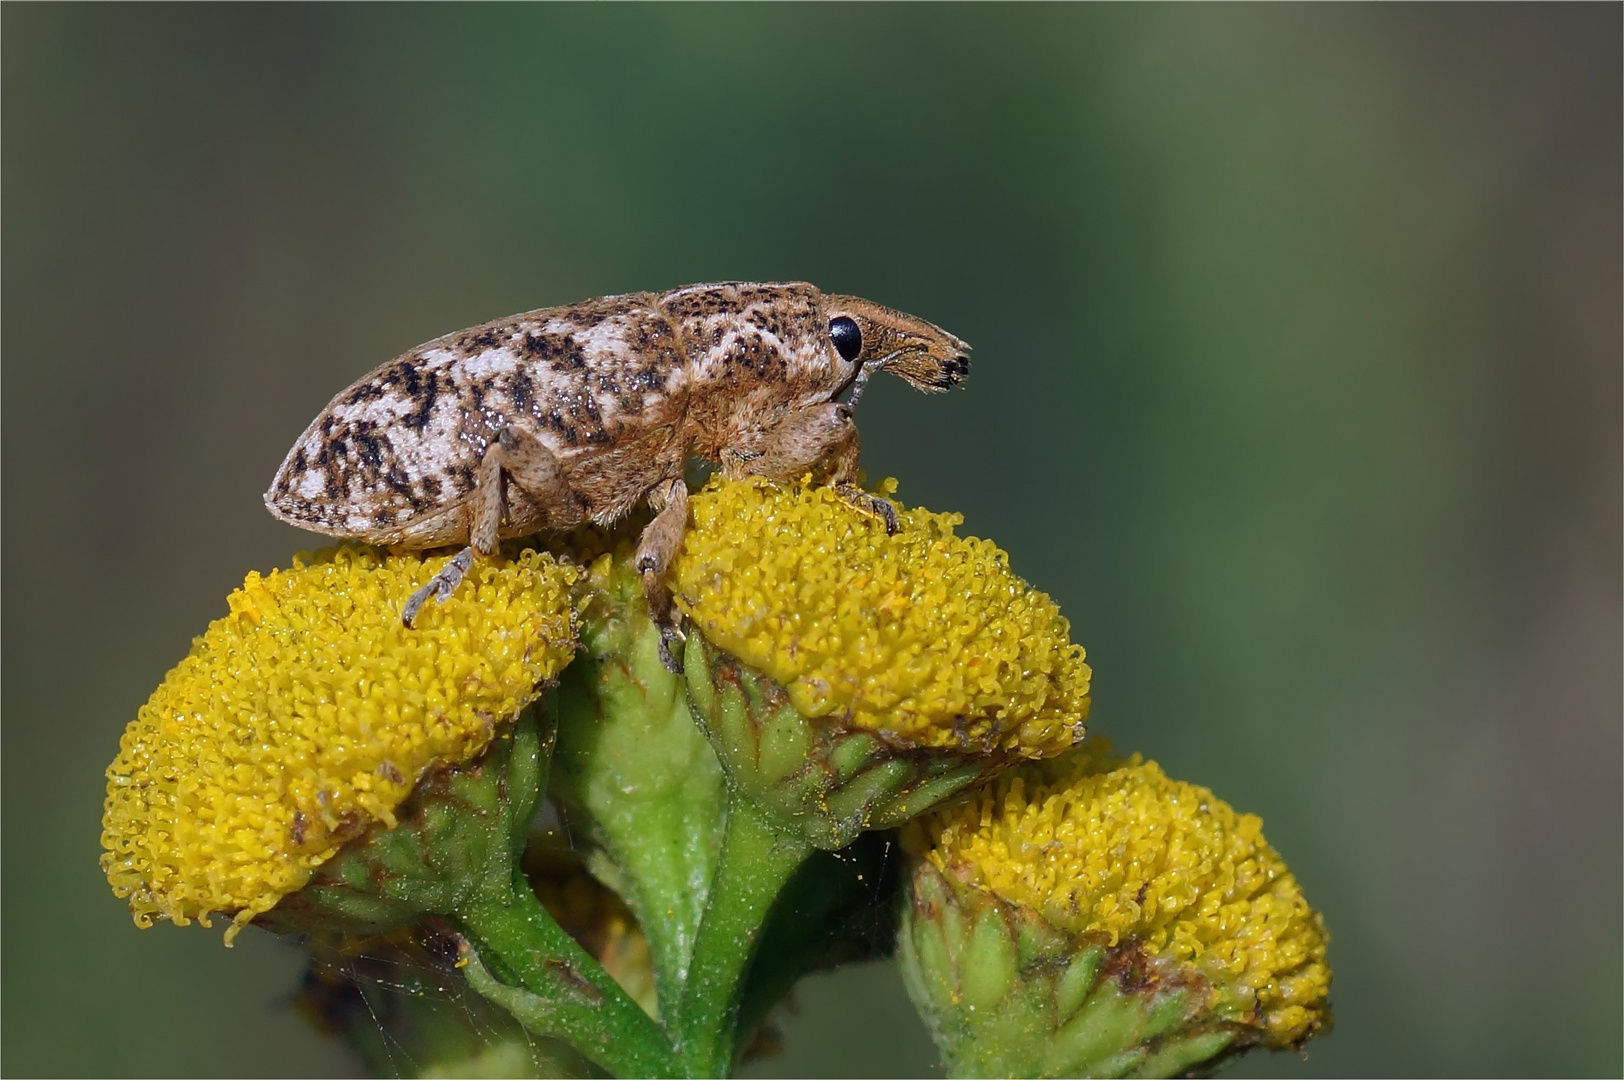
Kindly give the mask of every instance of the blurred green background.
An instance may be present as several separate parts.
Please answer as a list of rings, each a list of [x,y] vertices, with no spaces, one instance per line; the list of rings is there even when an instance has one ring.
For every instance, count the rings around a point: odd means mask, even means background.
[[[711,279],[804,279],[930,317],[976,345],[969,387],[931,400],[879,379],[860,409],[867,470],[1007,547],[1019,572],[1058,598],[1096,667],[1095,728],[1257,813],[1331,927],[1338,1029],[1308,1054],[1247,1059],[1236,1075],[1619,1074],[1621,1062],[1620,13],[1619,6],[320,6],[8,6],[3,8],[4,956],[3,1068],[9,1075],[349,1075],[357,1067],[289,1008],[298,958],[263,933],[223,950],[217,930],[135,929],[97,871],[102,775],[124,725],[249,568],[268,569],[314,541],[265,514],[259,494],[303,425],[350,379],[424,339],[517,310]],[[924,1074],[934,1057],[888,966],[806,983],[781,1056],[754,1074]]]

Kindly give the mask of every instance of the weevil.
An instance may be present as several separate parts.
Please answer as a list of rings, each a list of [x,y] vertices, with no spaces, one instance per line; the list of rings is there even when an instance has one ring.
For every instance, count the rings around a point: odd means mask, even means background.
[[[404,605],[408,627],[431,595],[444,603],[474,563],[504,539],[593,522],[608,525],[646,501],[654,515],[641,533],[634,560],[653,616],[661,628],[661,660],[679,669],[670,647],[680,640],[662,579],[686,529],[688,489],[682,476],[691,457],[711,462],[726,474],[789,478],[811,471],[896,531],[895,508],[855,486],[859,439],[851,413],[873,372],[887,369],[922,391],[946,391],[967,376],[969,345],[929,322],[856,297],[826,294],[806,283],[711,283],[652,293],[612,296],[514,315],[436,338],[369,372],[337,395],[295,442],[264,497],[272,515],[315,532],[406,550],[466,545]]]

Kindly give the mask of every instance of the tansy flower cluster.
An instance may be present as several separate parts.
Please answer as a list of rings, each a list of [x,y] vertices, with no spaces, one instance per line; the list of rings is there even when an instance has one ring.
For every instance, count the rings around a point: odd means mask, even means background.
[[[992,542],[955,535],[961,516],[908,508],[895,535],[827,487],[757,481],[712,484],[689,502],[693,525],[670,575],[677,602],[709,642],[758,669],[784,687],[797,711],[810,718],[842,713],[849,725],[877,732],[892,745],[1035,758],[1057,754],[1079,741],[1089,708],[1090,670],[1054,602],[1010,572],[1007,555]]]
[[[394,826],[394,812],[430,765],[472,759],[490,743],[496,722],[514,717],[573,656],[574,640],[568,591],[577,571],[547,556],[528,551],[511,563],[483,563],[450,603],[429,607],[411,631],[401,625],[400,607],[435,561],[338,546],[265,576],[253,572],[228,599],[229,615],[213,622],[149,700],[122,737],[120,754],[109,769],[101,862],[116,895],[127,898],[139,926],[163,916],[181,925],[222,911],[236,916],[232,932],[303,885],[314,870],[373,822]]]
[[[1239,814],[1205,788],[1168,779],[1157,764],[1137,758],[1103,771],[1097,754],[1079,752],[1056,762],[1009,772],[958,806],[928,814],[910,825],[906,841],[936,868],[1037,913],[1058,928],[1114,945],[1131,938],[1153,958],[1192,967],[1208,979],[1222,1012],[1264,1028],[1271,1043],[1281,1046],[1299,1043],[1323,1023],[1329,982],[1322,922],[1275,851],[1264,841],[1259,817]]]
[[[674,656],[664,594],[636,562],[636,528],[583,529],[475,562],[459,589],[403,626],[403,605],[446,559],[341,545],[246,581],[130,723],[107,775],[102,868],[140,926],[232,916],[227,942],[247,923],[308,935],[315,962],[305,1004],[382,1067],[396,1069],[390,1046],[410,1047],[428,1075],[488,1072],[499,1066],[580,1075],[729,1076],[775,1005],[804,974],[853,959],[896,954],[913,998],[954,1075],[1181,1075],[1254,1045],[1297,1046],[1329,1022],[1324,929],[1254,818],[1136,758],[1110,761],[1104,742],[1083,743],[1093,675],[1054,601],[1015,575],[995,543],[958,535],[959,515],[900,508],[897,533],[829,486],[716,477],[691,498],[683,546],[663,579],[688,638]],[[480,997],[473,1010],[416,991],[448,984]],[[357,973],[393,965],[413,971],[383,988]],[[379,964],[355,966],[352,951],[377,948]]]

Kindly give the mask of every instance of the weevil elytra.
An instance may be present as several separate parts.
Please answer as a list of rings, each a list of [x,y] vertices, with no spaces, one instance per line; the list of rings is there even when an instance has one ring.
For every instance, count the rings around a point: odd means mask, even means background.
[[[511,316],[432,340],[375,369],[338,394],[294,444],[264,497],[273,516],[312,531],[402,549],[467,546],[409,601],[402,615],[409,626],[428,597],[448,598],[478,555],[489,555],[498,540],[593,522],[607,525],[646,501],[655,513],[641,535],[635,558],[651,608],[662,629],[662,658],[675,667],[668,648],[678,638],[661,578],[683,539],[688,491],[682,476],[689,458],[709,460],[728,474],[789,478],[812,470],[896,530],[895,509],[855,486],[859,442],[851,411],[873,371],[888,369],[923,391],[945,391],[966,377],[969,346],[928,322],[856,297],[824,294],[809,284],[718,283],[603,298]]]

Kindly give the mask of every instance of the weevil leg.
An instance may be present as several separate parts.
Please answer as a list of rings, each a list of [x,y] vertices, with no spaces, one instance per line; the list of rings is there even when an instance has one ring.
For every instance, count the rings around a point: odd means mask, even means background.
[[[845,500],[857,508],[880,519],[888,535],[895,535],[902,527],[895,507],[889,500],[866,491],[856,484],[848,482],[840,482],[835,485],[837,493]]]
[[[857,432],[848,406],[834,401],[798,410],[784,417],[769,433],[760,455],[744,463],[744,472],[776,479],[795,477],[817,466],[828,464],[838,467],[841,460],[848,456],[854,468],[857,455]]]
[[[837,493],[844,499],[859,509],[880,519],[888,535],[895,535],[900,530],[900,521],[895,507],[889,500],[866,491],[854,482],[858,472],[859,441],[854,423],[848,437],[836,445],[830,453],[831,478]]]
[[[678,478],[662,483],[648,494],[648,502],[657,512],[641,533],[633,564],[640,574],[650,617],[660,634],[659,656],[662,663],[671,673],[682,674],[683,665],[679,655],[672,650],[685,640],[679,626],[680,614],[673,605],[670,591],[664,580],[665,573],[681,545],[686,527],[688,489],[683,479]]]
[[[504,427],[498,433],[497,447],[501,453],[501,466],[511,482],[538,503],[544,513],[547,526],[557,528],[578,524],[585,517],[585,502],[570,486],[562,466],[551,450],[532,434],[512,427]]]
[[[562,484],[562,472],[551,451],[536,442],[544,462],[504,426],[479,462],[479,470],[474,477],[474,491],[468,500],[468,547],[457,553],[421,589],[412,594],[401,611],[401,621],[409,627],[432,595],[438,605],[446,602],[474,567],[474,555],[489,555],[497,546],[497,535],[502,527],[502,473],[507,470],[527,493],[531,489],[524,479],[544,484],[555,478]],[[532,492],[544,499],[552,492]],[[551,463],[552,473],[545,471]]]
[[[840,496],[858,508],[881,519],[889,535],[898,532],[900,524],[895,508],[889,501],[865,491],[855,483],[860,444],[857,430],[849,406],[832,402],[801,410],[787,417],[774,429],[762,455],[748,464],[749,472],[774,477],[794,476],[818,465],[826,466],[831,480]]]
[[[454,592],[472,567],[476,549],[470,546],[462,549],[427,583],[412,594],[402,611],[402,621],[406,627],[411,628],[421,608],[432,595],[440,603],[444,603]]]

